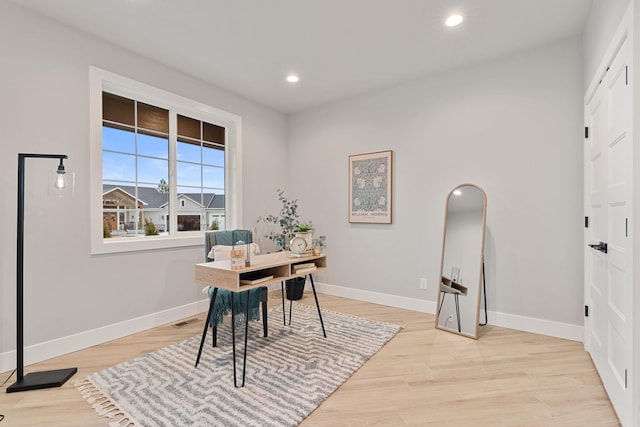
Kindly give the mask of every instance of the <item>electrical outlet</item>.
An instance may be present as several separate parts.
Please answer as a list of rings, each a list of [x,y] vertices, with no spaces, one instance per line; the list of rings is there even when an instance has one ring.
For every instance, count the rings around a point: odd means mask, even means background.
[[[426,278],[420,278],[419,284],[419,288],[422,290],[427,290],[428,288],[428,282]]]

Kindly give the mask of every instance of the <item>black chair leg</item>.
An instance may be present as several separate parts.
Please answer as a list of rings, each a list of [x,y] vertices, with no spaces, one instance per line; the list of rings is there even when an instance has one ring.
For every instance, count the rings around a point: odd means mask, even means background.
[[[264,337],[268,337],[268,319],[267,314],[268,312],[267,301],[265,297],[262,301],[262,306],[263,326],[263,333]],[[261,292],[268,292],[265,287]]]
[[[216,347],[217,345],[217,326],[213,326],[212,329],[212,347]]]
[[[284,281],[281,281],[281,291],[282,299],[283,325],[286,326],[286,320],[285,301],[285,294]]]
[[[289,321],[288,325],[290,326],[291,325],[292,315],[292,308],[293,300],[288,300],[290,301],[289,312]]]

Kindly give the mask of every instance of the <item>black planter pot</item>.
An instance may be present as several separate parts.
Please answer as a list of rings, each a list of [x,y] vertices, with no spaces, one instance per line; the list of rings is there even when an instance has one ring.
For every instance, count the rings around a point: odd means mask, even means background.
[[[304,290],[306,280],[306,276],[305,276],[295,278],[286,280],[285,284],[286,292],[286,298],[289,300],[299,300],[302,298]]]

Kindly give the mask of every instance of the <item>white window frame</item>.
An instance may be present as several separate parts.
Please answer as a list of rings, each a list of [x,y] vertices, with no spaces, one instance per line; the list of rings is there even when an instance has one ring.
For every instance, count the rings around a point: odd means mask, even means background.
[[[170,229],[175,230],[173,235],[148,237],[108,239],[103,239],[103,220],[102,137],[102,91],[130,98],[199,120],[216,124],[226,128],[225,159],[225,222],[228,229],[241,228],[242,207],[242,121],[240,116],[236,115],[98,68],[90,65],[89,70],[90,92],[90,226],[91,254],[105,254],[203,245],[203,231],[177,232],[176,152],[176,131],[175,115],[170,114],[169,159],[170,169],[169,173],[170,199],[175,202],[170,204],[169,216],[171,220]]]

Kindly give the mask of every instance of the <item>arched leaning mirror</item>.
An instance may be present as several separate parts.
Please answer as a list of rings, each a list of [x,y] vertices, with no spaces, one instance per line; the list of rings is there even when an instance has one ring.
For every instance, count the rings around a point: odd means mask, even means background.
[[[443,243],[437,313],[436,328],[478,339],[480,304],[483,276],[483,258],[487,201],[485,191],[474,184],[462,184],[449,193],[446,204]]]

